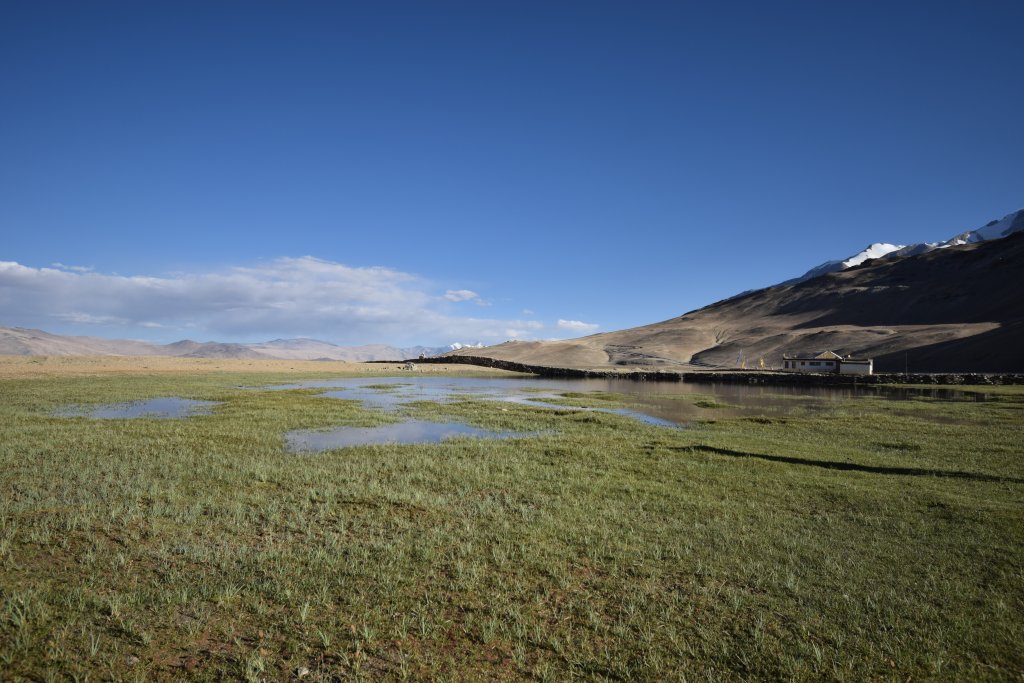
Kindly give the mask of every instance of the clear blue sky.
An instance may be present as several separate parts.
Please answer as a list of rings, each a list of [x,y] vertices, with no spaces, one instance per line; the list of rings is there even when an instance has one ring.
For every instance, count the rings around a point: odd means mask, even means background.
[[[947,238],[1024,206],[1024,2],[821,2],[658,2],[29,2],[4,4],[0,23],[0,261],[9,262],[0,281],[0,324],[114,337],[246,340],[305,335],[341,342],[439,343],[570,336],[660,321],[753,287],[769,285],[878,241],[906,243]]]

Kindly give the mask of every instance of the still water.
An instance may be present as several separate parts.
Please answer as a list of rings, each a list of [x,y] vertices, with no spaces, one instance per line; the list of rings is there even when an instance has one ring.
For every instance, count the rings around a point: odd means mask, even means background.
[[[833,402],[863,396],[905,399],[921,395],[948,400],[974,399],[971,395],[945,390],[896,390],[871,387],[791,387],[727,384],[695,384],[606,379],[473,378],[432,376],[394,378],[366,378],[311,381],[263,388],[272,390],[293,389],[320,389],[325,397],[359,401],[368,408],[393,412],[406,405],[421,401],[444,403],[464,399],[505,402],[545,409],[589,411],[619,414],[663,428],[680,428],[693,421],[730,417],[778,416],[825,409]],[[342,428],[330,431],[292,432],[285,436],[291,450],[311,451],[373,443],[427,443],[457,435],[493,438],[506,436],[451,423],[408,422],[374,429]],[[600,408],[600,394],[614,394],[623,402],[630,404],[629,408]],[[588,407],[568,407],[557,402],[573,398],[582,399]]]
[[[731,384],[704,384],[605,379],[470,378],[434,376],[391,378],[364,378],[310,381],[265,387],[271,390],[294,389],[322,389],[323,396],[359,401],[366,407],[390,411],[417,401],[447,402],[462,399],[503,401],[542,408],[567,409],[553,402],[571,395],[595,392],[618,394],[631,409],[603,409],[655,424],[674,426],[700,419],[788,414],[827,406],[837,401],[857,397],[880,397],[899,400],[922,396],[945,400],[975,400],[973,395],[951,390],[897,390],[874,386],[848,387],[801,387]],[[600,405],[600,401],[583,399],[591,406]]]
[[[319,380],[263,387],[258,390],[316,389],[326,398],[354,400],[371,409],[392,412],[415,402],[430,401],[442,404],[465,399],[511,403],[546,410],[551,409],[613,413],[666,429],[679,428],[696,421],[730,417],[782,416],[825,409],[836,401],[868,396],[899,400],[924,396],[935,400],[983,400],[985,396],[952,390],[900,389],[873,386],[849,387],[796,387],[730,384],[699,384],[606,379],[477,378],[434,376],[404,376],[387,378],[358,378]],[[527,437],[531,434],[492,432],[459,423],[412,420],[373,428],[345,428],[293,431],[284,435],[286,445],[291,452],[308,452],[361,445],[391,443],[435,443],[454,437],[493,438]],[[177,419],[210,414],[217,402],[170,397],[89,407],[72,406],[56,413],[61,416],[106,419],[152,418]],[[629,407],[602,407],[602,394],[618,403]],[[586,407],[562,405],[566,400],[581,401]]]
[[[565,398],[563,394],[595,390],[583,387],[581,382],[572,380],[551,382],[532,379],[507,378],[491,379],[430,377],[416,377],[411,379],[399,378],[392,382],[364,379],[314,381],[306,383],[267,387],[273,389],[317,388],[328,389],[321,394],[327,397],[359,401],[369,408],[392,411],[402,406],[419,401],[443,403],[461,399],[487,400],[519,404],[538,408],[604,412],[624,415],[651,424],[673,428],[678,424],[672,419],[655,415],[643,409],[633,410],[625,408],[570,408],[549,402]]]

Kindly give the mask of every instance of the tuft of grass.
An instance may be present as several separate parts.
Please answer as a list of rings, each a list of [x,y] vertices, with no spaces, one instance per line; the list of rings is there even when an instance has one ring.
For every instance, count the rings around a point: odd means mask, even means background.
[[[693,402],[695,406],[706,409],[717,409],[732,408],[737,407],[730,404],[711,399],[699,399]]]

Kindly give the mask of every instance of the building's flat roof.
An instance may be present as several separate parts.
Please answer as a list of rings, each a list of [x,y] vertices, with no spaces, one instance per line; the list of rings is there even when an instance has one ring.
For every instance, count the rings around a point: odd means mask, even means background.
[[[844,363],[867,363],[872,362],[873,359],[867,358],[845,358],[841,357],[831,358],[832,357],[824,358],[817,356],[793,356],[784,355],[783,360],[821,361],[840,361]]]

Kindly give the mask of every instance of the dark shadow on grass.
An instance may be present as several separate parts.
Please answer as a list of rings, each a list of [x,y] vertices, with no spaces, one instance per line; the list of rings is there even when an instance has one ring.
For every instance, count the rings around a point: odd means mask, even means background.
[[[809,459],[797,457],[744,452],[702,445],[686,447],[669,447],[669,450],[703,452],[732,457],[752,458],[787,464],[810,466],[835,470],[906,476],[926,476],[952,478],[983,482],[997,482],[1024,483],[1024,479],[957,471],[951,471],[921,468],[875,466],[852,463]]]

